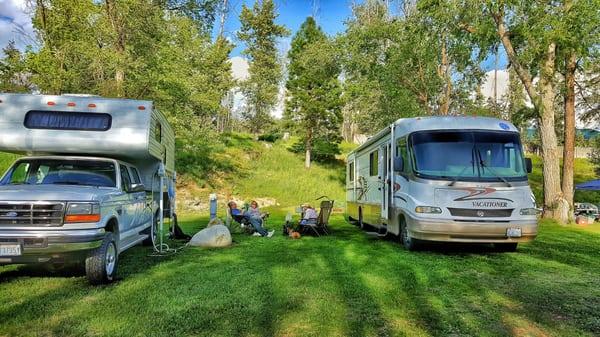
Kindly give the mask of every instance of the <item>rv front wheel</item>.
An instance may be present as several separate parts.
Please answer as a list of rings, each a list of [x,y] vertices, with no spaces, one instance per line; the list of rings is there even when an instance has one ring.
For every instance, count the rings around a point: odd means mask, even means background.
[[[515,252],[517,249],[518,243],[495,243],[493,244],[496,251],[503,252]]]
[[[108,232],[105,236],[101,246],[91,252],[85,262],[86,275],[90,283],[95,285],[100,284],[104,284],[112,282],[114,279],[117,271],[118,257],[118,253],[113,234],[114,233]]]
[[[418,250],[419,246],[419,242],[418,240],[411,237],[410,237],[405,219],[401,217],[400,222],[400,241],[405,248],[410,251]]]

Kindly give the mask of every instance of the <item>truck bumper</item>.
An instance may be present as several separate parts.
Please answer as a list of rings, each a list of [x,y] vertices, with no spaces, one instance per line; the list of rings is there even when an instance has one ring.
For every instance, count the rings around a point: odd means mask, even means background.
[[[72,258],[77,259],[84,255],[90,250],[94,249],[100,246],[104,237],[105,233],[104,229],[89,229],[85,230],[78,230],[30,231],[22,230],[16,231],[4,230],[0,230],[0,245],[20,245],[21,256],[0,256],[0,264],[43,263],[52,260],[67,260]]]
[[[532,241],[537,235],[537,221],[533,220],[502,222],[479,222],[457,221],[449,219],[440,221],[441,220],[422,219],[407,217],[407,225],[410,236],[417,239],[430,241],[451,242],[478,243],[514,243]],[[521,237],[507,237],[507,231],[510,228],[521,228]]]

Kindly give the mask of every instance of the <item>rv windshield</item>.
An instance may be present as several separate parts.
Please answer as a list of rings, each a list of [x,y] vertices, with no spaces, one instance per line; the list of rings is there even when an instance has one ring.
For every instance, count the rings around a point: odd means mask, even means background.
[[[527,179],[525,165],[518,133],[513,132],[481,131],[425,131],[413,133],[410,137],[413,158],[414,170],[417,176],[427,178],[472,181],[518,181]]]
[[[112,162],[97,160],[61,159],[39,159],[25,159],[17,161],[8,173],[2,180],[1,184],[6,185],[10,184],[17,185],[23,184],[30,185],[80,185],[102,187],[116,187],[116,177],[115,166]]]

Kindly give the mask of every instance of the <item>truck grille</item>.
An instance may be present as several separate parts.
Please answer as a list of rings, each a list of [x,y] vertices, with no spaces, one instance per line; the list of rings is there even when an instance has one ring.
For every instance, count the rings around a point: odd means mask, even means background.
[[[27,202],[0,202],[0,226],[23,226],[48,227],[63,226],[64,209],[65,205],[64,203]]]
[[[452,216],[471,217],[479,218],[496,217],[510,217],[514,209],[476,209],[454,208],[448,208]]]

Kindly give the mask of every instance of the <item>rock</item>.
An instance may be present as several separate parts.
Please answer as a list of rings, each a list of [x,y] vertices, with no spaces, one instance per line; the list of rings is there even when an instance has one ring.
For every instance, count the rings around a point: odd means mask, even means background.
[[[207,228],[218,225],[224,225],[222,220],[218,218],[213,218],[215,219],[210,220],[207,226]]]
[[[195,234],[192,238],[189,243],[191,246],[208,247],[223,247],[230,246],[232,242],[231,234],[226,226],[219,224],[204,229]]]

